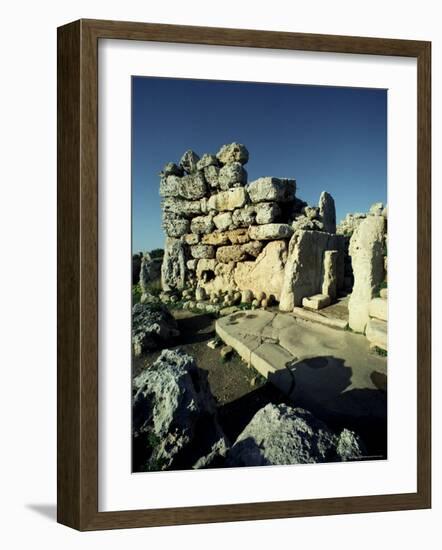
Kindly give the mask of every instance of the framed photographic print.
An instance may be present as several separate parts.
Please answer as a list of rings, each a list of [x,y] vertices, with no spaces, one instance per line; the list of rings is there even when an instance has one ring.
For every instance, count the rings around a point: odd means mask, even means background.
[[[81,20],[58,28],[58,521],[79,530],[91,530],[427,508],[431,507],[430,390],[430,150],[430,42],[88,20]]]

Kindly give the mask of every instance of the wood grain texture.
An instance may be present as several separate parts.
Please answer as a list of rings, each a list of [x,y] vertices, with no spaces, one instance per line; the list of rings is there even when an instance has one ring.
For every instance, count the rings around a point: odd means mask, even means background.
[[[106,529],[261,519],[428,508],[431,504],[431,425],[430,421],[431,269],[431,193],[430,189],[431,133],[431,97],[430,92],[431,50],[429,42],[415,41],[183,26],[111,21],[82,20],[58,28],[58,384],[58,522],[80,530]],[[101,38],[328,52],[416,57],[418,64],[418,194],[418,367],[417,380],[418,430],[417,493],[292,501],[111,512],[98,512],[98,123],[98,42]]]

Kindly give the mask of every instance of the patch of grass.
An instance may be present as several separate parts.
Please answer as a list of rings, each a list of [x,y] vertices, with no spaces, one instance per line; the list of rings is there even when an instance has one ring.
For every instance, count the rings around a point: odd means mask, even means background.
[[[383,357],[387,357],[388,355],[387,351],[383,349],[376,346],[375,345],[372,349],[373,352],[378,355]]]

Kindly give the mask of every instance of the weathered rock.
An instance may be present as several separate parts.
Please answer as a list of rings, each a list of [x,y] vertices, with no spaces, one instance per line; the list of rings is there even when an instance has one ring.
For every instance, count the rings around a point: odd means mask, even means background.
[[[278,299],[281,293],[281,289],[284,278],[284,269],[287,256],[287,246],[285,241],[272,241],[266,245],[262,252],[258,256],[255,261],[244,261],[237,264],[234,274],[234,280],[237,286],[240,290],[251,289],[257,298],[260,292],[272,294]],[[247,244],[242,246],[244,251]]]
[[[272,240],[279,239],[290,238],[293,233],[293,229],[289,224],[276,223],[257,226],[253,226],[249,228],[249,235],[251,239],[258,240]]]
[[[207,282],[207,278],[211,279],[215,276],[215,272],[216,260],[214,259],[199,259],[196,272],[198,280],[202,281],[203,283]]]
[[[388,343],[388,337],[387,322],[372,318],[369,319],[366,325],[366,336],[369,341],[372,345],[377,347],[386,351]]]
[[[189,174],[195,172],[197,169],[197,164],[200,159],[196,153],[191,150],[187,150],[183,155],[180,161],[180,165],[184,171]]]
[[[286,202],[293,201],[296,190],[296,182],[292,179],[268,177],[263,177],[249,183],[247,187],[250,199],[254,203],[273,201],[280,202]]]
[[[206,183],[202,172],[196,172],[189,175],[182,177],[179,183],[179,194],[182,198],[192,200],[196,200],[200,199],[205,196],[207,189]]]
[[[366,455],[367,451],[365,446],[360,437],[352,431],[344,428],[339,436],[336,449],[338,455],[342,461],[355,460],[362,458]]]
[[[302,210],[302,212],[307,218],[311,220],[318,219],[320,215],[320,212],[319,207],[307,206],[305,206]]]
[[[259,255],[264,247],[264,242],[262,241],[250,241],[250,242],[242,244],[242,248],[245,253],[255,258]]]
[[[186,217],[192,217],[201,214],[201,201],[185,200],[173,197],[166,197],[163,202],[163,208],[165,212],[175,213],[180,216]]]
[[[213,246],[204,244],[198,244],[190,247],[190,251],[193,258],[198,259],[210,259],[215,257],[215,249]]]
[[[270,403],[258,411],[237,439],[227,455],[226,466],[257,466],[313,463],[340,461],[344,458],[336,451],[340,440],[323,422],[317,419],[309,412],[304,409],[291,407],[284,404],[276,405]],[[345,456],[345,460],[349,459],[354,446],[343,443],[349,441],[349,437],[345,436],[340,448]]]
[[[388,303],[386,299],[380,298],[373,298],[369,304],[369,316],[383,321],[388,321]]]
[[[161,177],[160,182],[160,188],[159,192],[161,197],[176,197],[180,195],[181,183],[181,177],[174,175],[165,176]]]
[[[222,164],[229,164],[235,162],[239,162],[242,164],[246,164],[249,158],[249,154],[247,149],[244,145],[234,142],[230,144],[223,145],[216,155],[219,160]]]
[[[217,231],[203,236],[202,239],[202,243],[204,244],[208,244],[218,246],[225,245],[229,243],[229,240],[227,232]]]
[[[268,224],[273,223],[277,221],[281,215],[281,210],[277,203],[273,202],[264,202],[256,204],[256,210],[255,208],[256,216],[255,220],[257,224]]]
[[[190,233],[182,236],[182,238],[183,242],[189,245],[193,245],[198,244],[200,240],[200,236],[198,234]]]
[[[197,216],[193,218],[190,225],[192,233],[199,234],[201,235],[211,233],[215,228],[213,221],[213,216],[209,214],[205,216]]]
[[[195,271],[197,267],[198,260],[194,259],[190,259],[192,260],[187,260],[186,265],[187,269],[191,271]]]
[[[169,237],[173,237],[177,238],[185,235],[189,231],[190,227],[190,223],[188,219],[168,216],[163,216],[163,228],[165,232]]]
[[[134,381],[135,395],[133,401],[133,421],[134,443],[143,455],[145,470],[165,470],[174,467],[175,462],[184,460],[184,464],[197,462],[196,451],[208,452],[213,444],[212,440],[203,441],[209,433],[214,439],[220,439],[222,435],[216,417],[216,406],[207,381],[207,373],[197,367],[193,358],[179,350],[164,350],[152,366],[142,372]],[[200,425],[204,425],[206,433],[201,433]]]
[[[206,181],[212,189],[215,189],[219,187],[219,174],[220,168],[217,166],[211,165],[204,168],[204,176]]]
[[[186,260],[185,259],[184,245],[180,240],[173,238],[167,236],[165,243],[165,250],[161,270],[162,290],[182,289],[185,285]]]
[[[226,234],[229,240],[232,244],[242,244],[247,243],[250,239],[248,232],[248,229],[244,228],[240,228],[238,229],[231,230],[227,232],[226,233]]]
[[[159,279],[161,275],[161,262],[151,258],[150,254],[146,252],[143,256],[141,262],[140,269],[139,282],[142,292],[144,293],[148,292],[151,283]]]
[[[323,271],[322,294],[330,297],[331,301],[334,301],[337,295],[337,290],[338,282],[337,277],[339,252],[336,250],[327,250],[324,252],[323,267]]]
[[[303,307],[314,310],[318,310],[328,306],[331,302],[330,296],[323,294],[316,294],[316,295],[308,297],[303,298],[302,303]]]
[[[333,198],[330,194],[325,191],[324,190],[321,194],[319,201],[319,211],[324,227],[324,231],[328,233],[336,233],[336,216],[335,203]]]
[[[203,279],[200,281],[200,285],[204,287],[208,293],[231,290],[235,290],[237,287],[234,280],[233,273],[234,275],[235,262],[225,263],[214,261],[212,268],[207,265],[198,266],[197,273],[201,270]]]
[[[339,224],[336,229],[336,233],[351,237],[355,230],[359,225],[366,217],[366,215],[362,213],[348,213],[344,219]]]
[[[204,288],[198,286],[195,292],[195,297],[196,301],[203,301],[207,299],[207,294]]]
[[[147,351],[151,351],[162,347],[173,337],[179,334],[177,327],[176,322],[165,306],[160,304],[146,303],[138,303],[133,306],[132,311],[132,346],[134,355],[138,356]]]
[[[222,190],[227,190],[233,187],[237,187],[241,186],[245,184],[247,180],[247,173],[240,162],[235,162],[233,163],[227,164],[222,167],[219,172],[218,178],[219,186]]]
[[[197,163],[195,167],[199,170],[202,170],[210,166],[219,166],[219,162],[216,156],[211,154],[204,154]]]
[[[161,176],[166,177],[172,175],[181,177],[183,174],[183,170],[181,167],[174,163],[171,162],[166,164],[161,172]]]
[[[250,205],[240,209],[235,209],[232,215],[232,222],[235,227],[242,228],[247,228],[251,225],[255,223],[256,213],[255,208]]]
[[[142,256],[143,258],[143,253],[132,254],[132,284],[134,285],[139,283],[141,266]]]
[[[311,219],[303,215],[301,215],[296,217],[292,223],[292,227],[294,231],[303,230],[316,231],[320,231],[324,230],[324,223],[319,220]]]
[[[372,215],[380,216],[383,215],[384,206],[382,202],[377,202],[372,205],[369,210],[369,214]]]
[[[354,280],[353,290],[348,304],[349,312],[349,325],[352,330],[363,333],[369,318],[369,304],[374,296],[377,288],[384,278],[384,258],[383,254],[384,244],[385,218],[381,216],[371,215],[364,219],[354,232],[349,244],[349,254],[351,255]]]
[[[208,206],[210,210],[221,211],[233,211],[234,209],[243,207],[247,201],[247,194],[246,190],[242,187],[237,187],[239,188],[234,188],[227,191],[223,191],[211,196],[208,201]]]
[[[228,246],[221,246],[217,249],[216,254],[216,260],[220,262],[227,263],[232,262],[238,262],[242,261],[246,258],[247,254],[243,249],[241,245],[232,245]]]
[[[253,297],[253,293],[250,289],[246,289],[241,291],[241,302],[247,304],[251,304],[254,298]]]
[[[290,241],[288,251],[288,257],[285,269],[284,280],[281,293],[280,306],[281,311],[292,311],[295,306],[302,306],[302,299],[322,292],[323,274],[323,257],[326,250],[339,250],[337,272],[342,271],[344,259],[344,236],[332,235],[324,232],[299,230],[295,232]],[[341,288],[340,280],[338,274],[338,289]]]
[[[224,231],[228,229],[232,223],[232,216],[231,212],[224,212],[214,216],[213,221],[217,229],[221,231]]]

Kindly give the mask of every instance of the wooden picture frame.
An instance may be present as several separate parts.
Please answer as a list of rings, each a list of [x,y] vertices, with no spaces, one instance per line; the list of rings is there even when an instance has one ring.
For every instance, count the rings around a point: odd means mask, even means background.
[[[431,46],[429,42],[387,39],[198,27],[111,21],[80,20],[58,28],[58,461],[58,522],[80,530],[91,530],[294,517],[429,508],[431,504],[430,396],[431,392],[430,368],[431,322],[430,216],[431,120]],[[418,75],[418,162],[417,179],[418,238],[417,255],[418,276],[417,383],[417,493],[412,493],[207,506],[108,512],[98,512],[98,188],[98,123],[98,43],[99,39],[116,39],[227,46],[412,57],[417,59]]]

